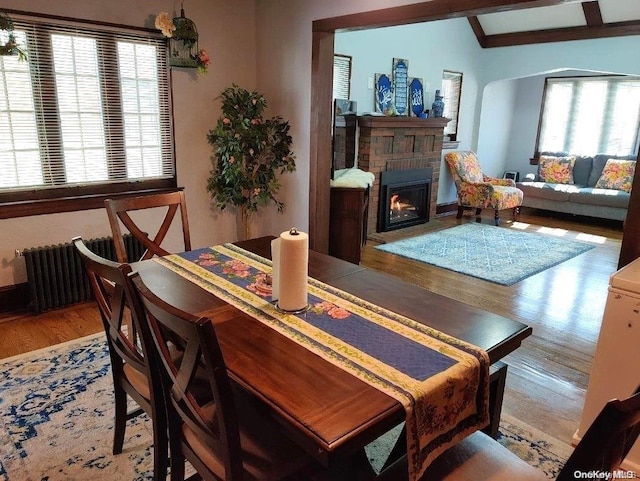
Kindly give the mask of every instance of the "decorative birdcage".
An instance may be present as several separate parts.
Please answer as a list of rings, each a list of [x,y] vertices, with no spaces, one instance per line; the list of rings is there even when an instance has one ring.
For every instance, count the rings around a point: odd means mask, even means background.
[[[181,16],[173,18],[175,29],[170,39],[170,65],[178,67],[189,67],[196,68],[199,66],[197,56],[199,51],[198,46],[198,33],[195,23],[191,20],[185,17],[184,7],[181,5]]]

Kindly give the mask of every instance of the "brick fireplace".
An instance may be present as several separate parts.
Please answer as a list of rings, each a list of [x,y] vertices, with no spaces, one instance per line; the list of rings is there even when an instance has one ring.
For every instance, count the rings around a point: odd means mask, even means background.
[[[398,170],[431,169],[431,181],[429,199],[429,219],[435,219],[438,186],[443,140],[443,129],[450,120],[446,118],[426,118],[361,116],[358,120],[360,130],[358,158],[358,169],[374,173],[375,179],[369,198],[369,216],[367,224],[367,233],[375,233],[379,225],[378,219],[380,195],[380,183],[381,173],[385,171]]]

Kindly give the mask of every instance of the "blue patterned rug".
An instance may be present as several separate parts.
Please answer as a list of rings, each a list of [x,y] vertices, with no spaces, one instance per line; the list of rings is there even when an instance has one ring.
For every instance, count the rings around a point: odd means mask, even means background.
[[[475,223],[468,223],[439,231],[376,246],[380,250],[423,262],[499,284],[508,286],[563,262],[593,248],[593,245],[564,239],[549,235],[517,231],[511,228],[505,228]]]
[[[104,336],[100,334],[0,361],[0,481],[113,481],[139,481],[152,479],[151,428],[149,420],[142,416],[128,422],[123,453],[116,456],[111,454],[113,429],[113,401],[109,359]],[[531,464],[553,477],[568,454],[569,447],[556,441],[512,418],[505,418],[501,424],[502,443]],[[391,432],[366,448],[374,467],[382,465],[398,434]]]

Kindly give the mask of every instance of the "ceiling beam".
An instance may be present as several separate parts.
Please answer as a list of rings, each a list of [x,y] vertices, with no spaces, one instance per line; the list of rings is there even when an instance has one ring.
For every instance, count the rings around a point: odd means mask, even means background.
[[[313,31],[335,32],[402,25],[453,18],[465,17],[513,10],[576,3],[580,3],[581,0],[458,0],[430,0],[430,1],[370,11],[313,21],[312,27]]]
[[[599,27],[603,25],[603,20],[598,0],[588,1],[582,3],[582,6],[585,17],[586,22],[588,27]]]
[[[601,38],[621,36],[640,35],[640,21],[621,22],[604,24],[598,27],[583,26],[543,30],[490,35],[485,36],[481,44],[482,47],[487,48],[501,47],[532,44]]]
[[[482,48],[486,48],[485,41],[486,43],[486,35],[482,26],[477,16],[469,16],[468,20],[475,35],[477,39],[479,44]]]

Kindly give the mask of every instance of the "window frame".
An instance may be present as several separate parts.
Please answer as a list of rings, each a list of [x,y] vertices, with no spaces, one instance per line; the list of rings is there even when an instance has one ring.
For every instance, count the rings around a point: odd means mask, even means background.
[[[546,150],[540,150],[540,145],[545,107],[547,96],[549,81],[566,80],[568,82],[572,80],[591,79],[601,79],[605,78],[616,79],[624,78],[626,76],[618,75],[612,75],[601,74],[597,75],[574,75],[565,77],[561,76],[550,76],[545,78],[540,107],[533,158],[530,160],[535,166],[542,152],[546,152]],[[638,156],[640,153],[640,119],[639,117],[635,146],[635,151],[628,155]]]
[[[160,108],[160,124],[169,126],[168,135],[160,142],[171,157],[172,173],[167,176],[148,179],[124,179],[120,181],[111,180],[105,183],[48,185],[16,190],[0,191],[0,219],[103,208],[105,199],[116,196],[174,191],[178,189],[172,108],[171,80],[170,70],[167,74],[166,91],[166,108]],[[123,39],[127,36],[146,36],[164,41],[168,46],[168,41],[155,30],[97,21],[91,21],[51,15],[43,15],[15,10],[2,10],[9,15],[15,23],[27,23],[36,26],[37,31],[46,32],[48,27],[65,28],[81,30],[99,29],[103,32],[113,33],[114,50],[113,54],[117,55],[115,44],[118,40],[119,34]],[[57,120],[38,127],[59,132],[60,125]],[[55,85],[51,85],[43,95],[55,95]],[[37,110],[36,115],[43,113]]]

